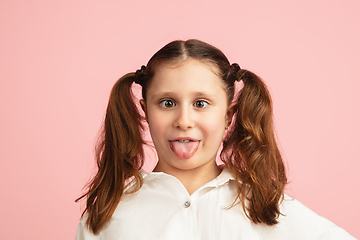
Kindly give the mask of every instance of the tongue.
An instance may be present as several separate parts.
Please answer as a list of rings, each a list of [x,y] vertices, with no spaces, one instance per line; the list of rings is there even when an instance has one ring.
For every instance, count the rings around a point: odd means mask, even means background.
[[[197,150],[199,146],[199,141],[190,141],[186,143],[182,143],[178,141],[171,141],[170,143],[170,147],[173,152],[175,153],[178,158],[188,159],[192,157],[193,155]]]

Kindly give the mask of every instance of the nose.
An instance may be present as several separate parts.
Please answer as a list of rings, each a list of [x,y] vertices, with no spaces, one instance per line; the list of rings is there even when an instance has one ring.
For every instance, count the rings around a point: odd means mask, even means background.
[[[186,130],[189,128],[190,128],[194,127],[195,123],[195,122],[193,118],[192,108],[190,107],[184,106],[180,108],[178,108],[178,109],[175,120],[174,121],[174,126],[182,130]]]

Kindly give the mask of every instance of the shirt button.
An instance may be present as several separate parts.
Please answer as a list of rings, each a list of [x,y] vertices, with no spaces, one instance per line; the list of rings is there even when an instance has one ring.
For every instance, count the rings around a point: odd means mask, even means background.
[[[186,201],[184,204],[185,209],[186,208],[190,207],[191,204],[190,201]]]

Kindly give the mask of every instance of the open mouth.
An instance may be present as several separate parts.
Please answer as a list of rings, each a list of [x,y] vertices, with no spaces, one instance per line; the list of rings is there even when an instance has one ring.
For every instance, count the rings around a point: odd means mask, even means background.
[[[169,144],[170,148],[175,154],[178,158],[187,159],[191,158],[194,155],[198,148],[200,144],[200,142],[199,140],[187,139],[175,139],[177,140],[173,140],[169,141]]]

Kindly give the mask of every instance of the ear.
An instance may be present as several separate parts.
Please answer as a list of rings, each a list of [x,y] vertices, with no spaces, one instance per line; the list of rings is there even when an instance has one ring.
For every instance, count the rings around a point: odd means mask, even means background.
[[[225,129],[229,129],[228,128],[231,124],[232,118],[237,109],[238,102],[236,101],[234,102],[233,102],[229,105],[228,110],[226,114],[225,121],[226,121],[226,125]]]
[[[145,114],[146,121],[148,121],[147,111],[146,104],[145,100],[143,99],[141,99],[140,102],[141,107]]]

